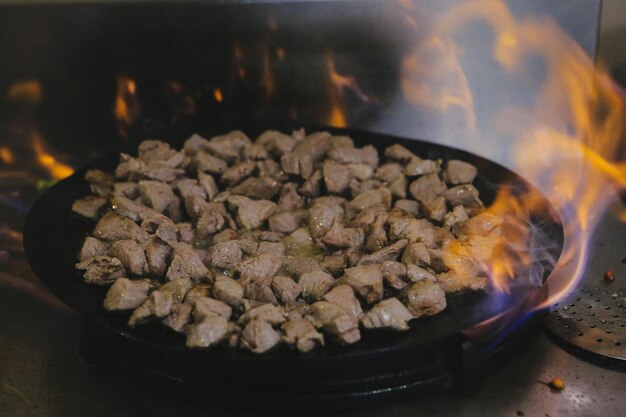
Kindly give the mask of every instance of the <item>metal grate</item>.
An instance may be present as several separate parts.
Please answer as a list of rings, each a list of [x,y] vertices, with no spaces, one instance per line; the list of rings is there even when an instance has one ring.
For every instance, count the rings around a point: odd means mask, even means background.
[[[582,287],[573,292],[568,298],[554,305],[546,318],[546,325],[554,334],[565,342],[590,353],[603,357],[626,361],[626,293],[624,289],[613,289],[609,287],[597,286],[595,287]]]

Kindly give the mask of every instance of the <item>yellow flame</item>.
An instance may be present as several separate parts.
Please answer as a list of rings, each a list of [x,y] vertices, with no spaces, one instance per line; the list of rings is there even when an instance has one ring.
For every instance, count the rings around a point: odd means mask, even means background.
[[[36,159],[39,164],[47,170],[52,178],[59,180],[63,179],[73,174],[74,170],[69,166],[59,161],[51,154],[44,149],[42,138],[37,134],[35,134],[33,139],[33,150],[35,153]]]
[[[220,103],[223,101],[223,95],[221,89],[217,88],[214,91],[214,97],[217,102]]]

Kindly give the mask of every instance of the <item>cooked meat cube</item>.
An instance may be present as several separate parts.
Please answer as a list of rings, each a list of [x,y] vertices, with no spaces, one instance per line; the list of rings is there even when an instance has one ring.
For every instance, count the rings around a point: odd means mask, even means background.
[[[362,316],[360,320],[364,327],[369,329],[380,328],[390,328],[394,330],[402,331],[410,329],[407,322],[415,317],[411,313],[398,299],[391,297],[380,302]]]
[[[431,249],[430,251],[431,261],[431,267],[436,273],[446,272],[451,269],[461,277],[472,277],[484,274],[486,271],[484,266],[476,259],[459,253],[455,243],[452,248],[452,251]]]
[[[89,182],[91,191],[96,194],[103,197],[108,197],[112,193],[114,184],[114,177],[110,174],[100,170],[88,170],[85,175],[85,180]]]
[[[184,303],[193,306],[198,298],[205,297],[210,297],[212,292],[212,286],[207,283],[201,283],[193,286],[186,294],[184,298]]]
[[[422,280],[426,280],[432,282],[436,282],[435,276],[430,272],[425,269],[418,266],[414,264],[409,264],[406,266],[407,270],[407,277],[413,282],[417,282]]]
[[[203,151],[199,151],[195,156],[193,160],[195,168],[199,172],[214,174],[220,174],[224,172],[228,167],[227,163],[223,160]]]
[[[237,222],[244,228],[248,230],[252,230],[259,227],[273,214],[276,209],[276,203],[266,200],[252,200],[246,197],[240,196],[232,196],[227,199],[228,203],[237,207]]]
[[[310,306],[309,314],[305,317],[316,327],[321,328],[328,334],[342,344],[351,344],[360,340],[360,333],[358,327],[358,319],[352,315],[348,313],[340,306],[326,301],[318,301]]]
[[[311,272],[303,273],[300,277],[298,282],[302,288],[302,295],[305,299],[314,300],[320,300],[324,294],[326,294],[334,284],[335,280],[332,276],[322,271],[313,271]]]
[[[463,205],[467,209],[475,209],[482,208],[483,204],[479,197],[478,191],[472,184],[465,184],[450,188],[444,192],[444,196],[449,205],[453,206]]]
[[[226,229],[219,232],[212,236],[211,243],[213,245],[232,240],[236,240],[240,237],[239,236],[236,230],[230,229]]]
[[[501,240],[496,232],[494,235],[485,236],[473,235],[464,235],[459,238],[457,242],[460,245],[455,248],[460,253],[482,262],[488,261],[491,257],[494,249]]]
[[[429,218],[438,222],[443,221],[447,213],[447,207],[445,198],[442,196],[438,196],[431,201],[424,202],[424,206],[426,214]]]
[[[173,305],[170,314],[162,320],[163,324],[168,327],[177,332],[182,332],[190,321],[191,317],[192,307],[187,304],[178,303],[178,304]]]
[[[308,215],[307,211],[300,209],[301,210],[284,211],[271,216],[268,221],[270,230],[275,232],[284,233],[291,233],[300,228],[303,223],[307,221]]]
[[[331,148],[350,147],[354,147],[354,143],[352,139],[348,136],[342,135],[337,135],[332,137]]]
[[[256,254],[271,253],[278,255],[282,258],[285,254],[285,248],[282,242],[271,242],[263,241],[259,243],[258,248]]]
[[[191,244],[193,241],[194,236],[192,224],[186,222],[184,223],[180,223],[176,224],[176,228],[177,238],[180,242]]]
[[[347,250],[346,250],[345,254],[346,260],[348,266],[352,267],[356,266],[362,255],[361,251],[355,248],[351,248]]]
[[[136,199],[140,196],[139,192],[138,183],[134,182],[119,182],[114,184],[113,189],[113,195],[118,196],[124,197],[132,200]]]
[[[373,179],[362,181],[352,178],[349,183],[350,194],[353,198],[366,191],[374,190],[380,188],[384,186],[383,182]]]
[[[245,178],[251,176],[256,167],[255,163],[252,161],[244,161],[228,168],[222,173],[221,178],[222,183],[228,185],[226,186],[231,186],[238,183]]]
[[[205,259],[208,265],[224,269],[233,269],[241,260],[243,255],[238,240],[231,240],[225,242],[216,244],[209,248]]]
[[[466,162],[458,160],[449,160],[442,174],[444,180],[449,184],[456,185],[470,183],[473,181],[477,174],[477,170],[475,166]]]
[[[285,183],[289,179],[288,175],[283,172],[280,164],[272,159],[267,159],[265,160],[256,162],[257,171],[260,178],[265,177],[271,178],[280,183]]]
[[[155,290],[148,296],[142,304],[133,311],[128,321],[128,325],[132,327],[154,317],[163,318],[170,314],[174,305],[174,299],[172,294],[164,292],[160,290]]]
[[[91,236],[87,236],[84,241],[82,246],[78,257],[80,262],[81,262],[99,255],[104,255],[108,248],[107,244]]]
[[[444,220],[444,225],[447,229],[452,230],[455,225],[468,219],[469,219],[466,209],[460,205],[455,207],[449,212],[445,215]],[[458,236],[459,233],[454,233]]]
[[[244,328],[241,335],[240,344],[242,348],[247,349],[255,353],[263,353],[277,346],[281,341],[281,337],[278,332],[274,330],[270,324],[261,320],[251,320]]]
[[[384,153],[387,158],[390,159],[402,162],[406,162],[418,157],[403,146],[398,144],[394,144],[386,149]]]
[[[387,213],[385,212],[376,216],[375,221],[371,224],[369,228],[369,232],[366,243],[366,247],[371,251],[377,251],[385,247],[388,243],[387,234],[384,228],[385,223],[387,219]]]
[[[338,285],[328,292],[323,297],[324,300],[339,306],[347,313],[358,319],[363,312],[360,303],[356,297],[352,288],[347,285]]]
[[[329,205],[316,203],[309,209],[309,228],[312,236],[317,239],[323,237],[330,229],[333,225],[334,222],[339,220],[344,216],[344,211],[342,207],[338,205]]]
[[[110,204],[114,212],[119,215],[127,218],[135,222],[144,221],[147,219],[155,219],[160,216],[167,217],[153,209],[146,206],[141,201],[134,201],[120,195],[115,195],[111,197]]]
[[[197,134],[194,134],[186,140],[183,146],[183,150],[186,154],[190,155],[194,155],[199,151],[205,148],[208,143],[208,140]]]
[[[437,284],[426,280],[422,280],[415,283],[405,292],[404,297],[406,306],[413,316],[417,318],[423,316],[431,316],[443,311],[446,307],[446,301],[445,294],[441,287]]]
[[[213,288],[213,295],[216,299],[220,300],[233,307],[237,307],[240,306],[243,300],[244,290],[240,283],[231,278],[223,276],[217,276]]]
[[[324,271],[324,269],[320,262],[315,259],[309,257],[291,256],[287,256],[283,259],[283,263],[281,269],[281,273],[295,278],[296,282],[300,279],[301,275],[308,272],[319,271]]]
[[[285,343],[291,346],[295,346],[299,351],[304,353],[310,351],[316,347],[324,344],[324,339],[322,334],[318,332],[310,322],[302,318],[291,318],[280,327],[283,333],[282,339]]]
[[[167,160],[173,157],[177,152],[169,147],[171,146],[164,142],[156,140],[144,140],[139,144],[138,149],[138,158],[146,162],[150,162],[162,160]]]
[[[404,239],[397,241],[390,245],[371,254],[363,256],[359,261],[358,265],[362,265],[379,264],[385,261],[390,261],[398,259],[403,250],[408,244],[408,240]]]
[[[243,151],[243,158],[247,160],[261,160],[266,159],[270,157],[265,147],[260,144],[255,143],[251,143],[244,146]]]
[[[145,203],[159,212],[162,213],[167,209],[177,204],[178,201],[169,185],[158,181],[139,181],[139,190],[142,198]]]
[[[210,273],[203,263],[201,259],[189,244],[182,243],[178,243],[174,249],[173,253],[173,257],[165,276],[169,281],[179,278],[188,278],[194,281],[204,280],[210,278]]]
[[[397,290],[402,290],[409,285],[402,279],[407,276],[407,269],[404,264],[394,261],[386,261],[382,263],[381,268],[383,275],[384,282],[390,287]]]
[[[276,131],[269,130],[264,132],[257,138],[256,143],[263,146],[274,155],[279,156],[291,152],[298,142],[295,138]]]
[[[178,236],[175,224],[170,222],[164,222],[159,224],[155,231],[154,230],[154,235],[162,241],[173,247],[178,241]],[[145,222],[141,224],[147,228],[151,228],[151,225],[146,224],[150,222]]]
[[[457,223],[453,229],[453,231],[457,236],[463,234],[469,235],[488,236],[493,235],[494,230],[498,236],[499,234],[499,227],[502,223],[502,218],[487,212],[482,212],[473,217]],[[454,208],[458,208],[464,206],[458,206]]]
[[[410,242],[422,242],[428,247],[434,248],[439,247],[453,240],[454,236],[446,229],[441,228],[434,225],[426,219],[410,219],[402,219],[392,224],[390,228],[390,237],[393,239],[406,239]]]
[[[284,304],[288,305],[295,303],[297,297],[301,294],[302,290],[302,286],[294,281],[292,278],[282,275],[277,275],[272,278],[271,283],[271,287],[277,299]]]
[[[277,301],[270,287],[272,277],[277,273],[281,266],[282,262],[282,258],[278,255],[271,253],[263,253],[242,262],[236,267],[240,275],[240,282],[244,289],[244,296],[250,299],[265,302],[276,303]]]
[[[437,282],[442,289],[446,292],[456,292],[468,289],[471,290],[482,290],[486,288],[488,283],[488,278],[482,277],[467,275],[451,270],[437,275]]]
[[[281,324],[286,321],[286,314],[283,308],[270,304],[264,304],[257,307],[255,307],[249,310],[239,318],[239,322],[245,324],[253,320],[261,320],[267,322],[273,326]]]
[[[331,160],[324,161],[323,170],[323,176],[326,189],[329,193],[338,194],[342,193],[348,186],[350,177],[349,176],[349,171],[347,167],[341,164]]]
[[[375,168],[378,166],[378,152],[374,146],[368,145],[361,148],[356,148],[348,146],[336,147],[328,151],[328,157],[343,164],[365,164]]]
[[[258,250],[258,244],[255,239],[254,236],[246,234],[242,234],[240,239],[237,242],[243,254],[249,256],[253,256],[257,254]]]
[[[223,135],[212,137],[206,145],[206,149],[213,154],[222,159],[229,162],[233,162],[239,160],[243,149],[246,145],[251,144],[250,140],[243,132],[236,130]]]
[[[299,187],[298,192],[303,195],[309,197],[318,197],[321,193],[321,186],[323,178],[322,170],[319,169],[314,171],[308,179]]]
[[[200,323],[196,323],[188,326],[186,330],[187,337],[186,340],[186,346],[190,348],[206,348],[220,343],[225,337],[229,329],[228,320],[222,316],[216,315],[211,315],[204,318]]]
[[[384,206],[387,210],[391,208],[392,197],[389,189],[382,187],[384,188],[379,188],[362,192],[348,203],[348,209],[356,211],[361,211],[371,207],[380,205]]]
[[[404,211],[415,216],[418,214],[419,210],[419,205],[416,201],[412,200],[409,200],[401,199],[396,201],[394,205],[394,209],[399,209]]]
[[[84,270],[84,281],[91,284],[102,285],[108,285],[112,283],[117,279],[126,276],[126,272],[120,260],[119,259],[106,256],[98,255],[76,264],[76,269]]]
[[[238,323],[229,320],[226,334],[224,338],[225,343],[231,348],[235,348],[239,346],[242,329]]]
[[[437,197],[443,194],[446,189],[445,183],[439,179],[438,175],[433,173],[434,174],[428,174],[420,177],[411,183],[408,190],[414,199],[424,204],[433,200]]]
[[[417,265],[430,265],[430,253],[426,245],[422,242],[415,242],[409,244],[404,251],[401,259],[403,264],[406,265],[412,264]]]
[[[133,240],[121,240],[119,241],[113,242],[107,253],[109,256],[117,258],[122,262],[122,264],[128,273],[139,276],[146,275],[149,271],[148,265],[144,249],[140,244]]]
[[[283,185],[280,196],[278,200],[278,205],[280,209],[285,211],[294,210],[304,207],[304,201],[301,196],[297,192],[295,183],[287,183]]]
[[[390,183],[402,176],[404,176],[404,170],[403,166],[397,163],[390,162],[392,163],[387,163],[377,168],[374,174],[374,178],[376,178],[387,183]]]
[[[367,304],[371,304],[381,301],[383,294],[383,275],[380,265],[366,265],[364,266],[358,266],[346,269],[343,277],[339,279],[339,283],[349,285]]]
[[[127,179],[130,181],[135,181],[145,179],[167,182],[175,181],[176,177],[184,173],[184,170],[176,167],[184,160],[181,154],[176,154],[169,160],[146,162],[138,158],[133,158],[123,152],[120,156],[120,163],[115,171],[115,177],[123,179]]]
[[[274,179],[268,176],[262,176],[258,178],[251,177],[244,180],[239,184],[232,188],[231,191],[234,194],[238,194],[246,196],[253,199],[264,199],[268,200],[272,199],[280,192],[282,185]]]
[[[402,199],[406,197],[407,182],[406,177],[402,176],[401,176],[391,183],[388,188],[392,193],[395,196]]]
[[[315,198],[311,200],[311,206],[317,204],[327,205],[332,206],[339,206],[343,208],[347,205],[347,201],[345,198],[338,196],[321,196]]]
[[[275,242],[273,243],[281,242],[286,236],[282,233],[271,231],[261,230],[257,230],[252,233],[255,237],[256,235],[256,239],[262,242]]]
[[[321,240],[326,244],[341,248],[355,248],[363,244],[365,237],[363,230],[360,228],[345,228],[336,221]]]
[[[393,208],[388,214],[387,220],[386,220],[385,224],[389,226],[393,225],[398,222],[404,221],[407,219],[414,219],[418,216],[411,214],[404,210],[396,208]]]
[[[192,281],[188,278],[177,278],[168,282],[167,282],[158,289],[161,293],[168,294],[172,295],[174,302],[179,303],[183,301],[188,293],[191,289],[193,285]]]
[[[206,202],[207,196],[205,189],[199,185],[197,181],[193,179],[185,178],[177,182],[176,186],[180,194],[184,201],[187,213],[192,217],[196,215],[198,209],[191,209],[194,207],[201,204],[199,202]],[[193,202],[198,199],[198,203]]]
[[[328,255],[324,256],[322,263],[326,270],[328,270],[331,274],[336,275],[341,274],[346,266],[346,260],[344,254],[337,254],[333,255]]]
[[[347,164],[346,166],[348,169],[350,178],[354,178],[360,181],[364,181],[370,179],[373,175],[374,171],[372,167],[368,165],[364,164]]]
[[[222,230],[226,225],[226,220],[224,215],[218,210],[210,206],[208,206],[203,209],[195,224],[195,238],[199,241],[206,241],[214,234]]]
[[[406,166],[405,173],[409,176],[418,176],[435,173],[439,172],[442,160],[424,160],[420,158],[412,158]]]
[[[143,303],[148,296],[149,291],[153,289],[153,284],[147,279],[133,281],[123,277],[118,279],[117,279],[109,289],[103,303],[105,309],[109,311],[120,310],[129,310],[134,309]]]
[[[108,213],[99,220],[95,227],[93,234],[96,238],[107,241],[124,240],[135,240],[141,242],[145,242],[149,237],[148,233],[131,220],[112,213]]]
[[[324,157],[331,146],[331,135],[326,132],[319,132],[308,136],[296,145],[291,153],[282,155],[281,162],[283,169],[287,174],[300,175],[306,180],[313,174],[315,164]]]
[[[385,208],[379,205],[377,205],[366,209],[360,212],[351,222],[353,226],[366,228],[366,227],[371,225],[382,220],[383,224],[385,223],[386,217],[388,214]]]
[[[75,201],[72,206],[72,211],[73,211],[82,216],[87,218],[96,219],[99,217],[100,210],[106,205],[108,201],[106,198],[97,196],[87,196],[82,198]]]
[[[203,172],[198,172],[197,176],[199,185],[204,189],[208,200],[210,201],[220,192],[214,179],[211,175],[206,174]]]
[[[196,299],[193,310],[193,317],[195,322],[200,322],[206,317],[212,315],[218,315],[223,317],[227,319],[230,319],[232,312],[232,308],[224,302],[208,297],[200,297]]]

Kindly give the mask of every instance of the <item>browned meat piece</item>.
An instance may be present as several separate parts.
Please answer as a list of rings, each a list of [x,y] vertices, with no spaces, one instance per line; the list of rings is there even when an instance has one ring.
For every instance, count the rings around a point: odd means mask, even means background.
[[[72,211],[84,217],[94,219],[98,219],[101,209],[106,205],[108,201],[106,198],[97,196],[87,196],[82,198],[75,201],[72,206]]]
[[[244,146],[243,151],[243,158],[246,160],[261,160],[266,159],[270,157],[268,151],[260,144],[255,143],[251,143]]]
[[[462,205],[467,209],[479,209],[483,207],[483,203],[479,198],[478,190],[471,184],[465,184],[450,188],[444,192],[444,196],[449,205],[453,207],[455,206]]]
[[[170,148],[169,144],[161,141],[155,140],[144,140],[139,144],[138,149],[138,158],[146,162],[150,162],[162,160],[167,160],[173,157],[177,152]]]
[[[415,242],[409,244],[404,251],[402,258],[402,263],[405,265],[410,265],[410,264],[426,266],[426,265],[430,265],[430,253],[426,245],[422,242]]]
[[[298,192],[303,195],[309,197],[318,197],[321,193],[321,188],[323,177],[322,170],[319,169],[314,171],[306,181],[298,188]]]
[[[193,242],[194,235],[193,230],[191,223],[183,222],[185,223],[176,223],[176,229],[177,237],[178,241],[189,244]]]
[[[245,324],[253,320],[259,320],[264,321],[273,326],[280,325],[286,321],[286,313],[283,308],[270,304],[263,304],[249,310],[239,318],[239,323]]]
[[[331,160],[324,161],[323,170],[323,176],[327,192],[334,194],[341,194],[348,186],[350,177],[349,176],[349,171],[347,167],[341,164]]]
[[[231,240],[225,242],[216,244],[209,248],[205,260],[207,265],[224,269],[233,269],[241,260],[243,255],[238,240]]]
[[[120,260],[118,259],[100,255],[88,259],[75,265],[78,270],[84,270],[84,281],[91,284],[102,285],[108,285],[112,283],[117,279],[126,276],[126,272]]]
[[[389,213],[386,221],[386,225],[390,226],[398,222],[405,221],[408,219],[413,219],[417,217],[417,216],[400,209],[394,208]]]
[[[170,160],[163,160],[146,162],[138,158],[133,158],[126,154],[120,154],[120,163],[115,172],[116,178],[127,179],[130,181],[135,181],[144,179],[167,182],[172,182],[180,175],[184,174],[184,170],[177,167],[183,162],[183,154],[175,154]]]
[[[273,214],[276,209],[276,203],[266,200],[252,200],[243,196],[230,196],[227,201],[230,204],[237,207],[237,221],[244,229],[251,230],[258,228]]]
[[[285,234],[277,232],[264,230],[257,230],[253,232],[253,236],[255,236],[257,240],[267,242],[275,242],[273,243],[281,242],[285,238]]]
[[[253,256],[257,254],[258,250],[258,244],[255,239],[253,235],[243,234],[239,240],[238,239],[238,244],[244,255]]]
[[[214,174],[220,174],[224,172],[228,167],[227,163],[223,160],[203,151],[199,151],[195,156],[193,160],[194,165],[196,170],[199,172]]]
[[[134,309],[143,303],[154,286],[150,281],[146,279],[133,281],[123,277],[118,279],[117,279],[109,289],[103,303],[105,309],[109,311],[120,310],[129,310]]]
[[[110,204],[115,214],[128,218],[134,222],[143,221],[150,218],[150,221],[156,221],[160,217],[167,217],[155,210],[144,205],[140,200],[134,201],[120,195],[115,195],[111,197]]]
[[[360,148],[356,148],[347,146],[335,147],[328,152],[328,157],[343,164],[365,164],[375,168],[378,166],[378,152],[373,146],[369,145]]]
[[[282,275],[277,275],[272,278],[271,283],[271,287],[277,299],[284,304],[288,305],[295,303],[297,297],[301,294],[302,290],[302,286],[294,281],[292,278]]]
[[[370,225],[366,243],[366,247],[371,251],[377,251],[385,247],[388,243],[387,235],[384,226],[388,216],[386,212],[383,212],[376,215],[374,222]]]
[[[352,178],[349,182],[349,186],[350,194],[353,198],[366,191],[374,190],[380,188],[384,186],[383,182],[373,179],[362,181]]]
[[[250,140],[243,132],[236,130],[223,135],[212,137],[206,145],[206,149],[217,157],[229,162],[234,162],[240,159],[243,148],[250,143]]]
[[[429,174],[438,173],[442,162],[441,160],[424,160],[420,158],[412,158],[406,166],[405,171],[407,176],[419,176]]]
[[[201,322],[205,317],[213,315],[218,315],[223,317],[229,320],[232,314],[232,308],[224,302],[208,297],[198,297],[194,303],[193,312],[193,317],[195,322]]]
[[[286,135],[280,132],[268,130],[264,132],[257,138],[256,143],[263,146],[275,156],[281,156],[286,153],[291,152],[298,142],[294,137]]]
[[[283,333],[283,341],[290,346],[295,346],[299,351],[304,353],[310,351],[316,347],[324,345],[324,339],[322,334],[318,332],[310,322],[302,318],[297,317],[291,318],[280,327]]]
[[[388,188],[392,193],[395,196],[402,199],[406,197],[407,182],[406,177],[402,176],[401,176],[391,183]]]
[[[447,212],[447,207],[445,198],[442,196],[438,196],[432,200],[425,202],[424,203],[425,214],[431,219],[435,221],[439,222],[443,221]]]
[[[408,240],[404,239],[397,241],[390,245],[382,249],[376,251],[368,255],[363,256],[358,263],[358,265],[364,265],[379,264],[385,261],[393,261],[398,259],[403,250],[408,244]]]
[[[194,218],[199,210],[200,202],[206,202],[207,196],[204,187],[200,186],[196,180],[188,178],[180,180],[175,184],[179,192],[179,193],[183,199],[187,213]]]
[[[324,300],[339,306],[347,313],[357,319],[360,317],[363,312],[360,303],[356,297],[352,288],[347,285],[338,285],[328,292],[323,297]]]
[[[268,159],[256,162],[256,166],[258,171],[258,177],[269,177],[281,183],[285,182],[289,179],[288,175],[283,172],[280,164],[272,159]]]
[[[409,189],[410,194],[412,195],[414,199],[424,204],[433,200],[437,197],[443,194],[446,189],[445,183],[439,179],[438,174],[427,174],[417,179],[410,184]]]
[[[113,195],[121,196],[132,200],[136,199],[140,196],[139,191],[138,184],[135,182],[119,182],[114,184],[113,189]]]
[[[416,201],[410,200],[401,199],[396,201],[394,205],[394,209],[399,209],[404,211],[414,216],[418,215],[419,209],[419,205]]]
[[[372,307],[372,309],[365,313],[360,320],[364,327],[368,329],[383,328],[388,328],[399,331],[404,331],[410,329],[407,322],[413,319],[414,317],[411,313],[398,299],[391,297],[380,302]]]
[[[112,257],[118,258],[128,273],[139,276],[147,275],[149,272],[148,264],[143,246],[132,240],[122,240],[113,242],[107,254]]]
[[[387,158],[390,159],[402,162],[407,162],[415,158],[417,158],[416,155],[411,152],[403,146],[398,144],[395,144],[387,148],[386,148],[384,153]]]
[[[435,276],[429,271],[414,264],[407,264],[407,277],[413,282],[417,282],[422,280],[426,280],[432,282],[436,282]]]
[[[309,313],[306,317],[316,328],[322,328],[330,336],[342,344],[351,344],[360,340],[360,334],[358,326],[358,319],[348,313],[341,306],[325,301],[318,301],[310,306]]]
[[[364,181],[370,179],[373,175],[374,171],[372,167],[368,165],[364,164],[347,164],[346,166],[349,172],[349,177],[356,179],[360,181]]]
[[[384,282],[390,287],[397,290],[401,290],[405,288],[408,284],[403,280],[407,273],[407,269],[402,263],[394,261],[386,261],[382,263],[381,269],[383,274]]]
[[[239,184],[231,189],[231,193],[243,195],[253,199],[264,199],[268,200],[272,199],[280,192],[282,185],[270,176],[262,176],[258,178],[251,177],[244,180]]]
[[[390,162],[380,166],[374,173],[374,178],[376,178],[387,183],[391,183],[402,176],[404,176],[404,170],[403,166],[397,163]]]
[[[162,320],[163,324],[168,327],[177,332],[183,332],[185,328],[189,323],[191,318],[192,307],[187,304],[183,304],[179,303],[172,306],[170,314]]]
[[[193,286],[187,293],[184,298],[184,303],[193,306],[198,298],[203,297],[211,297],[212,287],[209,283],[201,283]]]
[[[380,206],[374,206],[361,211],[351,222],[353,226],[366,228],[377,222],[381,221],[381,217],[384,224],[387,214],[388,214],[384,207]]]
[[[467,212],[463,206],[456,206],[449,212],[445,215],[444,220],[444,227],[450,230],[454,230],[456,225],[461,222],[463,222],[469,218]],[[458,236],[459,233],[454,233]]]
[[[242,262],[236,268],[240,276],[240,282],[244,289],[244,295],[248,298],[255,300],[267,302],[276,303],[277,301],[270,287],[271,279],[278,271],[282,264],[282,258],[278,255],[271,253],[263,253]]]
[[[319,271],[324,271],[324,269],[320,262],[315,259],[309,257],[291,256],[287,256],[283,259],[283,263],[281,269],[281,273],[293,277],[297,281],[299,280],[301,275],[308,272]]]
[[[367,265],[365,266],[358,266],[346,269],[343,277],[339,279],[339,283],[348,285],[368,304],[373,304],[380,301],[383,295],[383,275],[380,265]]]
[[[295,183],[287,183],[283,185],[282,190],[280,196],[278,200],[278,205],[280,209],[285,211],[294,210],[304,207],[304,201],[297,192]]]
[[[186,140],[183,146],[183,150],[186,154],[190,155],[194,155],[199,151],[205,148],[208,142],[208,140],[197,134],[194,134]]]
[[[344,269],[346,266],[346,260],[344,254],[336,254],[334,255],[328,255],[324,256],[322,263],[325,269],[329,271],[332,274],[336,276],[342,274]]]
[[[169,281],[179,278],[187,278],[196,281],[205,280],[210,278],[210,273],[203,263],[201,259],[189,244],[182,243],[178,243],[174,248],[172,260],[165,276]]]
[[[213,245],[231,240],[236,240],[240,237],[239,236],[236,230],[230,229],[226,229],[219,232],[212,236],[211,244]]]
[[[238,323],[229,320],[226,334],[224,338],[225,343],[231,348],[235,348],[239,346],[242,329]]]
[[[174,302],[177,303],[183,302],[186,296],[191,289],[193,284],[191,280],[187,278],[177,278],[173,280],[166,283],[157,290],[164,294],[170,294]]]
[[[331,147],[331,135],[326,132],[319,132],[308,136],[296,145],[291,153],[282,155],[281,162],[283,169],[287,174],[300,175],[306,180],[313,174],[315,164],[322,159]]]
[[[405,292],[404,297],[405,305],[415,318],[426,316],[434,315],[442,311],[446,308],[446,302],[445,293],[439,285],[425,280],[421,280],[414,284]]]
[[[80,262],[82,262],[93,257],[100,255],[104,255],[108,248],[107,244],[91,236],[87,236],[84,241],[78,256]]]
[[[136,326],[138,324],[145,322],[154,317],[163,318],[170,314],[174,305],[174,299],[172,294],[160,291],[161,290],[156,290],[151,293],[142,304],[133,311],[128,321],[128,325],[132,327]]]
[[[342,135],[337,135],[332,137],[331,148],[352,147],[354,147],[354,143],[352,139],[348,136]]]
[[[443,178],[448,184],[457,185],[461,184],[470,183],[473,181],[477,174],[477,170],[475,166],[466,162],[458,160],[449,160],[442,174]]]
[[[300,228],[302,224],[306,222],[308,218],[308,213],[306,210],[300,209],[301,210],[285,211],[272,215],[268,221],[270,230],[275,232],[284,233],[291,233]]]
[[[213,295],[216,299],[220,300],[233,307],[239,307],[243,300],[244,290],[240,283],[233,279],[228,277],[217,275],[213,288]]]
[[[478,214],[475,216],[464,221],[456,223],[453,232],[457,235],[471,235],[486,236],[499,235],[500,231],[499,227],[502,225],[502,218],[491,213],[485,212]],[[462,206],[456,206],[455,208],[464,207]]]
[[[159,224],[154,231],[154,235],[161,240],[169,245],[173,247],[177,243],[178,239],[177,229],[175,224],[170,221],[165,221],[161,223],[148,221],[149,222],[144,221],[142,224],[143,228],[148,230],[153,229],[156,224]]]
[[[221,176],[222,183],[228,185],[226,186],[231,186],[238,183],[245,178],[250,176],[254,171],[257,165],[252,161],[244,161],[225,169]]]
[[[148,233],[131,220],[112,213],[108,213],[98,221],[93,232],[94,237],[105,241],[124,240],[135,240],[141,242],[145,242],[149,237]]]
[[[258,248],[256,254],[271,253],[278,255],[282,258],[285,254],[285,248],[282,242],[271,242],[263,241],[259,243]]]
[[[85,180],[90,183],[90,188],[93,193],[103,197],[108,197],[112,193],[114,185],[114,177],[110,174],[100,170],[88,170],[85,175]]]
[[[203,172],[198,172],[197,176],[199,185],[204,189],[208,200],[211,201],[219,192],[216,182],[212,176]]]
[[[226,225],[225,215],[220,212],[221,211],[214,206],[205,206],[201,211],[201,213],[196,222],[194,231],[196,240],[200,241],[200,242],[208,240],[212,235],[223,229]]]
[[[326,244],[340,248],[355,248],[362,245],[365,239],[364,231],[360,228],[345,228],[336,221],[321,240]]]
[[[312,237],[316,239],[322,238],[330,229],[335,221],[340,221],[344,214],[344,211],[342,207],[338,205],[330,205],[315,203],[309,210],[309,227]]]
[[[348,203],[348,209],[355,211],[361,211],[374,206],[384,206],[388,211],[391,207],[392,198],[390,190],[384,187],[362,192]]]
[[[178,201],[173,192],[172,188],[167,184],[156,181],[139,181],[139,190],[144,203],[161,213],[162,213],[167,209],[178,203]]]
[[[196,323],[188,326],[186,330],[187,337],[186,340],[186,346],[190,348],[206,348],[220,343],[226,336],[229,329],[227,318],[217,315],[211,315],[204,318],[200,323]]]
[[[427,247],[434,248],[439,247],[452,241],[454,237],[447,229],[441,228],[434,225],[426,219],[401,219],[390,226],[390,237],[393,239],[406,239],[410,242],[423,242]]]
[[[326,294],[334,284],[335,280],[331,275],[321,271],[312,271],[314,272],[303,273],[300,277],[298,282],[302,288],[302,295],[305,299],[312,300],[320,300],[324,294]]]
[[[310,205],[320,204],[324,205],[333,206],[339,206],[343,208],[347,205],[347,201],[345,198],[337,196],[320,196],[312,199]]]
[[[437,284],[446,292],[457,292],[469,289],[470,290],[483,290],[487,287],[488,279],[483,277],[467,275],[451,270],[437,275]]]
[[[251,320],[244,328],[241,335],[240,346],[255,353],[263,353],[268,351],[277,346],[281,341],[281,337],[279,333],[275,331],[269,323],[261,320]]]

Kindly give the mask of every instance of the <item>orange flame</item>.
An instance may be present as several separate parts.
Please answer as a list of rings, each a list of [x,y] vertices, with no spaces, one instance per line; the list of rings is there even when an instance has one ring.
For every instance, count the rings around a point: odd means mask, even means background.
[[[214,97],[217,102],[220,103],[223,101],[223,94],[221,90],[222,89],[216,88],[214,91]]]
[[[117,123],[118,134],[123,138],[128,138],[128,128],[134,124],[139,115],[140,109],[140,105],[136,95],[136,84],[134,80],[127,76],[119,76],[117,80],[117,85],[113,113]]]
[[[35,134],[33,139],[33,150],[35,153],[36,159],[40,165],[47,170],[52,178],[59,180],[63,179],[73,174],[73,168],[59,161],[50,153],[46,151],[43,144],[43,140],[39,134]]]

